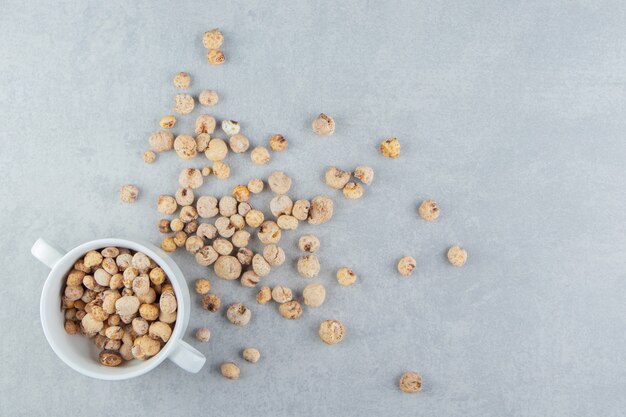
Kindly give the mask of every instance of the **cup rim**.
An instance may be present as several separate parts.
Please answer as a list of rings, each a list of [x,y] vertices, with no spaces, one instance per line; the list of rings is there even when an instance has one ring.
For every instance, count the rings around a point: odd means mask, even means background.
[[[45,337],[55,353],[63,362],[76,371],[84,375],[94,378],[108,380],[120,380],[127,379],[142,375],[152,370],[164,361],[171,353],[181,339],[187,326],[186,320],[187,308],[184,292],[187,288],[183,273],[173,260],[166,258],[166,254],[161,255],[157,247],[149,243],[119,238],[103,238],[89,241],[81,244],[68,251],[51,269],[45,281],[40,298],[40,318]],[[61,267],[65,260],[71,258],[75,260],[89,251],[110,246],[125,248],[144,253],[152,259],[164,270],[177,296],[177,319],[170,338],[157,355],[144,361],[141,365],[131,368],[113,368],[120,371],[113,373],[101,373],[86,369],[79,365],[57,344],[51,328],[50,320],[44,310],[52,302],[50,292],[53,285],[63,278],[69,270]]]

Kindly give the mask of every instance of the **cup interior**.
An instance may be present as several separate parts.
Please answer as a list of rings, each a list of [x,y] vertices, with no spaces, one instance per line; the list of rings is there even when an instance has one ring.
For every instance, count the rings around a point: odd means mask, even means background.
[[[56,354],[67,364],[78,372],[95,378],[112,380],[125,379],[140,375],[154,368],[166,358],[171,350],[181,338],[189,320],[187,306],[189,295],[185,282],[181,271],[165,253],[160,254],[161,250],[151,245],[118,239],[103,239],[85,243],[68,252],[52,269],[45,283],[42,294],[40,310],[42,323],[45,335]],[[85,337],[79,334],[71,335],[66,332],[64,328],[65,319],[61,307],[61,297],[64,287],[66,274],[70,271],[76,261],[89,251],[101,249],[108,246],[114,246],[142,252],[151,258],[164,270],[172,285],[178,301],[177,317],[171,337],[158,354],[147,360],[134,360],[124,361],[119,367],[107,367],[100,364],[98,360],[100,349],[94,344],[93,339]]]

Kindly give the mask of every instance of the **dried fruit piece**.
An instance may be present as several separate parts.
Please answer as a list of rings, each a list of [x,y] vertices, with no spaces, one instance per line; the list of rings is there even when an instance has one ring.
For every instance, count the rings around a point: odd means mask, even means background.
[[[398,263],[397,268],[400,274],[405,277],[411,275],[416,266],[416,261],[413,257],[407,256],[402,258],[401,258]]]
[[[458,246],[452,246],[447,253],[447,257],[450,263],[454,266],[458,267],[462,266],[466,263],[467,259],[467,251]]]
[[[272,298],[276,303],[282,304],[292,300],[293,296],[291,289],[287,287],[283,286],[277,286],[271,291]]]
[[[203,90],[200,94],[198,99],[200,104],[204,106],[213,106],[217,104],[219,100],[219,97],[217,92],[212,90]]]
[[[194,98],[190,95],[185,93],[181,93],[176,95],[174,99],[175,102],[174,109],[175,112],[181,114],[188,114],[192,112],[195,106]]]
[[[244,304],[238,303],[230,306],[227,311],[227,317],[230,322],[238,326],[244,326],[248,324],[251,318],[251,311]]]
[[[184,72],[180,72],[175,75],[173,82],[175,87],[181,89],[187,89],[190,85],[191,81],[191,77],[188,73]]]
[[[355,178],[359,179],[362,182],[367,185],[371,184],[374,178],[374,172],[372,168],[367,166],[359,166],[355,169],[354,174]]]
[[[398,157],[400,153],[400,144],[397,138],[392,137],[381,142],[379,149],[383,156],[394,159]]]
[[[320,269],[320,264],[318,258],[314,255],[307,255],[299,257],[297,264],[297,270],[300,275],[304,278],[313,278],[318,276]]]
[[[225,56],[223,52],[219,50],[215,49],[213,49],[208,51],[207,58],[208,62],[213,65],[220,65],[224,63],[225,61]]]
[[[251,155],[251,161],[256,164],[259,165],[263,165],[267,164],[270,160],[270,156],[269,152],[265,147],[261,146],[257,146],[252,150]]]
[[[336,278],[339,284],[344,286],[348,286],[354,284],[357,279],[357,275],[351,268],[343,267],[338,270],[336,274]]]
[[[197,147],[196,140],[190,135],[186,134],[182,134],[177,136],[174,142],[174,148],[177,154],[181,159],[188,160],[193,159],[197,154]]]
[[[272,299],[272,295],[271,290],[269,287],[262,287],[257,294],[256,299],[259,304],[265,304],[271,300]]]
[[[198,328],[195,334],[196,339],[201,342],[205,343],[209,341],[211,334],[208,328]]]
[[[270,137],[269,141],[269,145],[272,150],[276,152],[281,152],[288,148],[288,141],[280,134],[275,134]]]
[[[335,130],[335,122],[332,117],[322,113],[312,122],[312,128],[313,132],[321,136],[329,136],[333,134]]]
[[[304,304],[310,307],[318,307],[322,305],[325,300],[326,293],[325,289],[323,285],[318,283],[311,283],[306,286],[303,291],[303,298]]]
[[[321,339],[327,344],[331,345],[336,344],[342,341],[345,333],[345,329],[341,322],[334,320],[326,320],[321,323],[319,329],[318,333]]]
[[[158,152],[170,151],[173,147],[174,141],[174,136],[171,132],[163,131],[158,131],[149,136],[149,143],[153,151]]]
[[[309,217],[308,221],[310,224],[317,225],[324,223],[331,219],[333,214],[333,201],[327,196],[322,195],[314,198],[311,202],[311,206],[309,212]]]
[[[255,348],[253,348],[249,347],[249,348],[244,349],[242,353],[242,357],[247,361],[251,363],[255,363],[259,360],[261,355],[259,351]]]
[[[149,151],[145,151],[143,155],[143,161],[148,164],[151,164],[155,162],[156,160],[156,155],[154,151],[148,150]]]
[[[203,308],[211,312],[217,312],[219,309],[221,305],[221,300],[217,294],[210,293],[203,296],[202,300],[202,304]]]
[[[349,181],[351,177],[351,173],[346,171],[341,170],[336,167],[329,167],[325,173],[325,183],[330,187],[336,189],[342,189]]]
[[[302,313],[302,308],[300,304],[297,300],[291,300],[279,306],[279,312],[283,318],[292,320],[300,317]]]
[[[222,375],[227,378],[233,380],[239,379],[240,375],[240,371],[239,367],[235,364],[231,362],[226,362],[221,365],[220,370]]]
[[[195,291],[199,294],[205,295],[206,294],[210,291],[211,285],[209,280],[204,278],[200,279],[197,279],[195,283]]]
[[[200,134],[213,134],[216,126],[216,120],[212,115],[204,114],[197,117],[195,124],[195,133],[199,135]]]
[[[350,182],[346,184],[346,185],[343,189],[343,193],[345,198],[350,199],[357,199],[363,196],[364,190],[361,184],[359,184],[352,182]]]
[[[416,393],[420,391],[422,387],[422,379],[420,374],[416,372],[410,371],[404,373],[401,377],[399,381],[399,386],[402,391],[406,393]]]
[[[314,253],[318,250],[320,246],[320,242],[318,238],[314,235],[303,235],[299,238],[298,245],[299,249],[304,252]]]
[[[176,117],[172,115],[167,115],[169,116],[163,116],[160,120],[159,125],[160,123],[161,128],[166,129],[170,129],[174,127],[176,123]]]
[[[202,41],[203,45],[206,49],[219,49],[223,43],[224,37],[222,33],[219,29],[216,28],[211,30],[204,33]]]
[[[120,365],[123,361],[121,355],[117,352],[110,350],[103,350],[99,355],[99,362],[103,365],[109,367],[115,367]]]
[[[423,219],[427,221],[433,221],[438,218],[440,214],[440,210],[438,205],[435,200],[430,199],[422,202],[419,207],[418,212]]]
[[[239,133],[240,129],[240,125],[237,121],[231,120],[223,120],[221,123],[221,128],[228,136],[232,136]]]
[[[138,194],[139,190],[138,189],[135,185],[130,184],[126,184],[121,187],[120,192],[120,200],[125,203],[132,203],[136,201]]]

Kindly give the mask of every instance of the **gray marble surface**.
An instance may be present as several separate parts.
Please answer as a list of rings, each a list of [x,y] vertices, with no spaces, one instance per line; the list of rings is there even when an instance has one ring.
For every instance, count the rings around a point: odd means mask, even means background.
[[[452,2],[292,1],[58,2],[4,0],[0,17],[0,189],[2,242],[0,416],[133,415],[257,415],[602,416],[619,416],[626,410],[626,263],[625,120],[626,5],[615,1],[494,1]],[[197,375],[188,374],[168,361],[143,378],[114,383],[87,379],[64,365],[47,345],[39,323],[38,300],[47,269],[31,257],[29,247],[40,236],[67,248],[106,235],[158,241],[156,195],[174,192],[181,168],[202,165],[200,158],[188,163],[169,153],[149,167],[140,160],[149,135],[172,106],[172,76],[183,69],[194,75],[192,93],[208,87],[221,93],[221,103],[211,111],[216,117],[238,119],[254,144],[264,143],[272,132],[283,132],[291,147],[265,167],[252,166],[245,156],[229,156],[234,174],[228,183],[210,179],[201,193],[225,194],[237,183],[281,169],[294,178],[294,198],[328,193],[336,199],[336,216],[321,227],[304,226],[282,238],[290,261],[265,280],[270,285],[282,283],[300,291],[306,283],[295,273],[296,238],[309,231],[322,238],[320,281],[328,287],[328,303],[292,322],[280,318],[275,305],[257,306],[253,292],[234,283],[210,279],[225,303],[248,302],[255,316],[249,326],[234,329],[221,314],[210,314],[195,304],[186,338],[208,356],[207,366]],[[348,201],[325,187],[321,176],[329,164],[348,168],[367,163],[376,169],[376,180],[360,201]],[[224,29],[227,63],[220,68],[207,65],[200,34],[216,25]],[[344,343],[328,347],[315,334],[320,321],[329,317],[343,321],[348,329]],[[424,389],[419,395],[403,395],[396,386],[400,374],[409,368],[423,373]],[[335,116],[338,130],[330,139],[311,134],[310,120],[321,110]],[[443,211],[438,221],[428,224],[417,217],[416,207],[423,198],[437,198]],[[377,154],[377,143],[391,134],[403,141],[402,157],[391,161]],[[445,249],[455,243],[467,248],[470,255],[466,267],[454,269],[445,261]],[[419,263],[413,278],[401,279],[394,270],[398,257],[412,253]],[[135,182],[142,191],[136,205],[122,205],[116,197],[120,184]],[[350,288],[339,287],[332,275],[342,264],[354,267],[360,281]],[[242,363],[242,380],[228,381],[219,376],[218,365],[227,359]],[[190,282],[207,273],[182,252],[174,255]],[[241,362],[241,348],[256,345],[264,355],[256,366]],[[209,344],[195,343],[192,330],[203,324],[214,332]],[[190,117],[176,131],[191,129]],[[268,193],[254,201],[265,205]]]

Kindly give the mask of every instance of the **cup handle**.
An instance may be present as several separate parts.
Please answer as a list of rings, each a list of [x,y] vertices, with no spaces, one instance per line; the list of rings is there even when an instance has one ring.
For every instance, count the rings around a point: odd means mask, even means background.
[[[50,268],[52,268],[64,255],[66,251],[63,250],[53,245],[48,243],[41,238],[39,238],[34,244],[31,249],[31,254],[35,257]]]
[[[206,360],[205,356],[203,354],[183,340],[179,340],[177,345],[168,358],[177,365],[187,371],[193,373],[199,372],[203,366]]]

